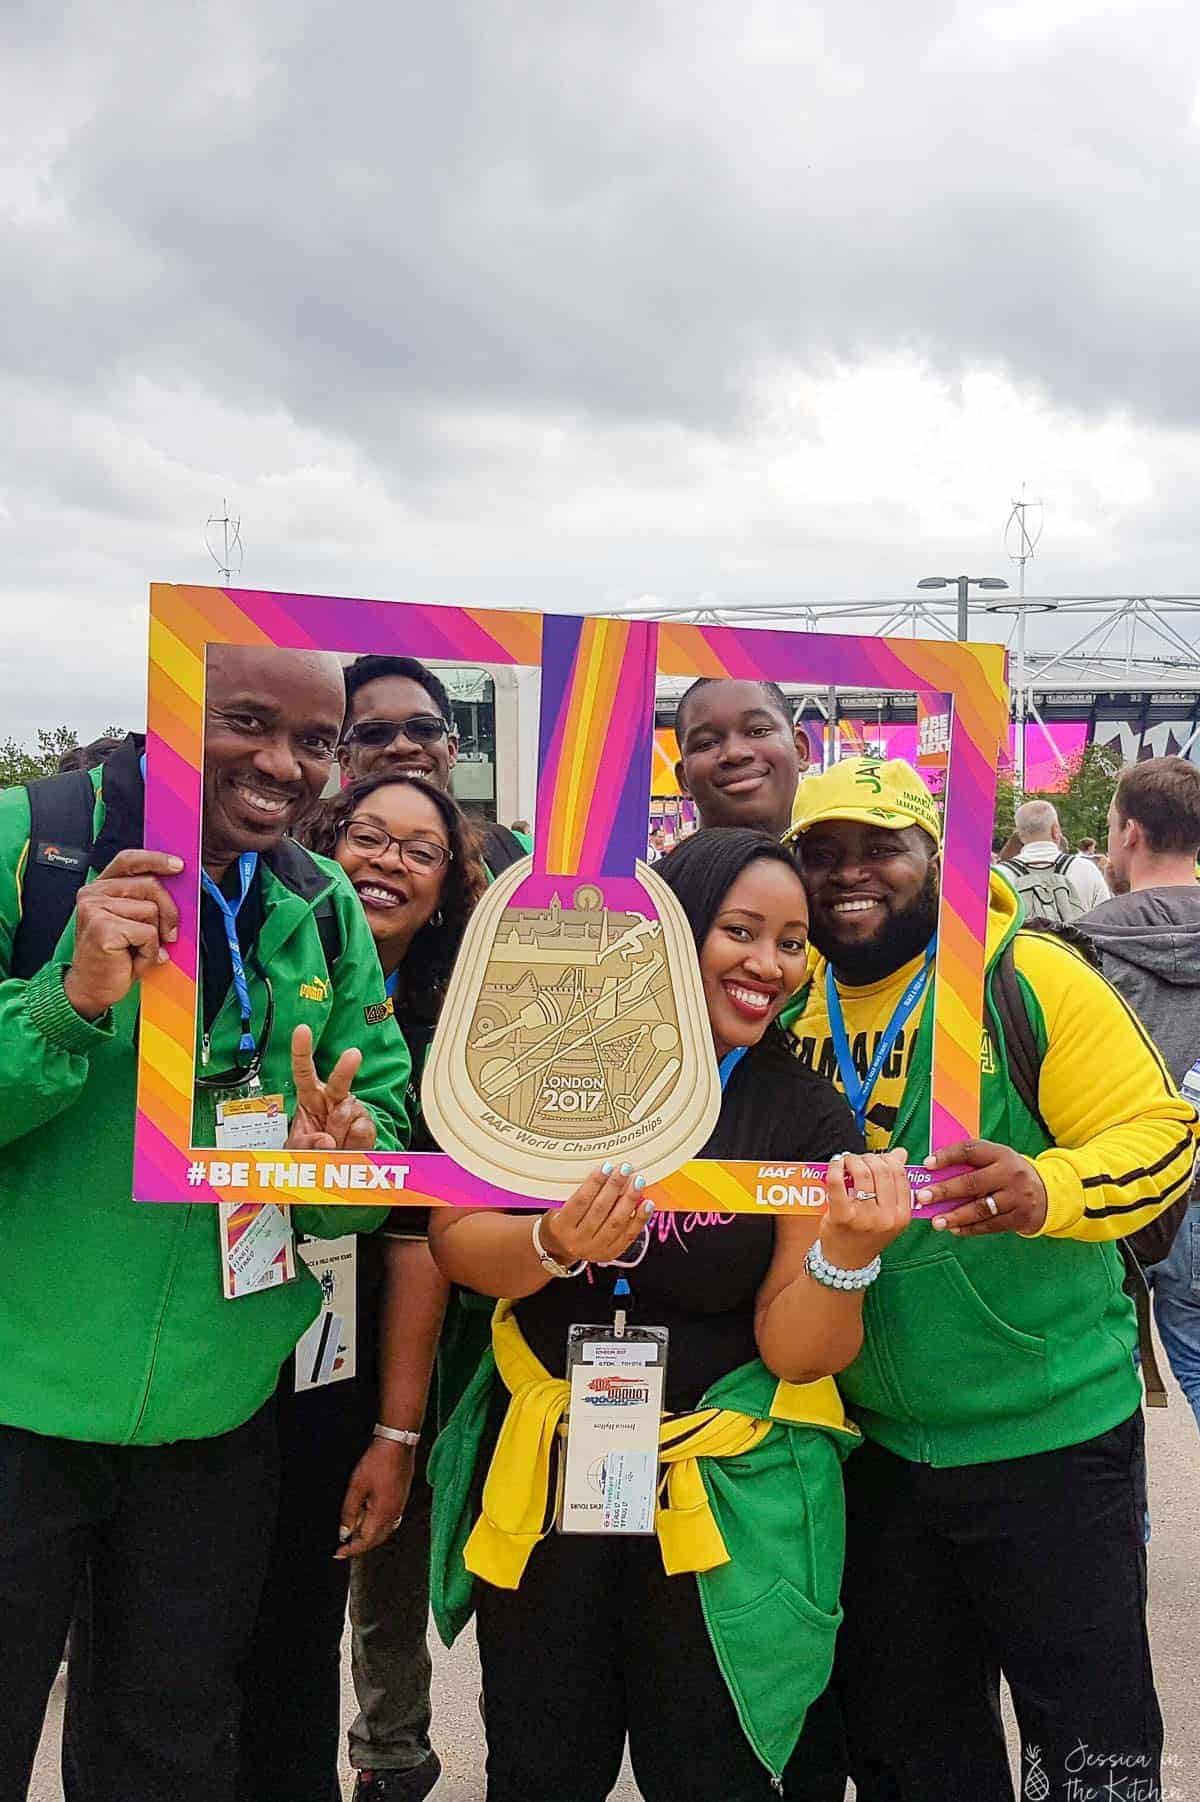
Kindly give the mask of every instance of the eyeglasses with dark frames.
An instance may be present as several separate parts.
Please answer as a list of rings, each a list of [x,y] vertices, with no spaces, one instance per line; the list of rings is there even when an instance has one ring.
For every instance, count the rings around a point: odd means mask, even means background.
[[[418,837],[399,838],[389,834],[381,827],[364,821],[351,820],[341,829],[345,840],[353,849],[367,856],[381,856],[393,845],[397,849],[402,865],[414,874],[430,874],[446,866],[453,858],[453,853],[446,847],[434,841]]]

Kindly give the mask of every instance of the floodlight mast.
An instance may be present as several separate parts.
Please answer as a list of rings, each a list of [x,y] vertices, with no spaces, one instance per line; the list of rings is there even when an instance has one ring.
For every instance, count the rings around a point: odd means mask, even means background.
[[[1026,644],[1026,620],[1029,609],[1025,597],[1025,564],[1033,558],[1044,527],[1044,510],[1042,501],[1028,501],[1023,483],[1020,500],[1014,500],[1005,530],[1006,544],[1016,547],[1009,550],[1010,559],[1019,565],[1018,595],[1015,603],[995,603],[988,609],[995,612],[1012,611],[1016,616],[1016,661],[1013,700],[1015,732],[1014,743],[1014,767],[1016,791],[1019,799],[1024,798],[1026,783],[1026,746],[1025,742],[1028,700]],[[1044,603],[1038,603],[1033,611],[1053,611]],[[1029,512],[1031,508],[1036,510],[1034,524],[1030,523]]]
[[[969,637],[969,590],[973,586],[983,590],[1007,590],[1008,584],[1005,579],[988,577],[977,578],[961,575],[955,578],[941,577],[929,577],[921,579],[916,586],[923,590],[956,587],[958,596],[956,637],[959,642],[966,642]]]

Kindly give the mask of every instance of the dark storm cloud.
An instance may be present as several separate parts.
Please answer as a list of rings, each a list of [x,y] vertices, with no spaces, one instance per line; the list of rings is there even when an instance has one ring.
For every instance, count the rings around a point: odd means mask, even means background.
[[[382,461],[395,457],[417,413],[465,403],[736,427],[751,374],[778,361],[812,368],[908,346],[950,376],[967,367],[1000,367],[1071,408],[1177,421],[1196,418],[1200,372],[1190,349],[1199,290],[1191,22],[1182,7],[1085,11],[1050,31],[1015,8],[610,4],[592,10],[545,5],[253,6],[248,12],[120,7],[115,21],[66,8],[51,23],[98,85],[93,106],[45,169],[47,204],[8,236],[18,280],[8,354],[46,383],[100,390],[137,370],[283,404],[297,417],[367,442]],[[26,58],[37,23],[27,9],[19,23]]]

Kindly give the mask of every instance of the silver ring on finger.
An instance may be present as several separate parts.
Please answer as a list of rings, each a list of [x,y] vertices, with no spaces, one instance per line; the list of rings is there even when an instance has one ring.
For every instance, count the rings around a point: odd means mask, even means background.
[[[863,1202],[876,1199],[874,1190],[865,1189],[856,1189],[853,1193],[854,1201]]]
[[[988,1194],[983,1199],[984,1205],[990,1217],[994,1219],[998,1217],[999,1213],[999,1209],[994,1195]]]

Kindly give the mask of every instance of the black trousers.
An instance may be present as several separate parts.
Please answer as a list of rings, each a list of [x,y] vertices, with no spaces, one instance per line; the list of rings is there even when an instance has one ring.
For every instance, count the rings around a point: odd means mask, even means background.
[[[746,1741],[708,1639],[693,1576],[666,1577],[656,1540],[552,1535],[535,1548],[518,1590],[510,1592],[477,1582],[477,1634],[482,1666],[488,1757],[487,1802],[604,1802],[618,1777],[627,1735],[636,1780],[645,1802],[759,1802],[774,1795],[770,1777]],[[785,1779],[788,1802],[840,1802],[844,1792],[844,1757],[836,1708],[824,1699],[812,1709]]]
[[[1022,1744],[1022,1794],[1042,1802],[1066,1802],[1117,1774],[1116,1798],[1157,1796],[1163,1735],[1145,1623],[1145,1568],[1139,1467],[1144,1443],[1141,1412],[1110,1432],[1062,1450],[979,1466],[937,1469],[907,1462],[869,1443],[847,1461],[848,1550],[835,1678],[849,1739],[850,1769],[862,1802],[1012,1802],[1013,1793],[999,1708],[1000,1672],[1012,1691]]]
[[[350,1575],[350,1561],[336,1559],[341,1506],[350,1474],[369,1442],[377,1395],[373,1356],[366,1357],[367,1375],[296,1395],[292,1359],[285,1362],[276,1399],[279,1425],[280,1485],[269,1564],[250,1646],[242,1667],[241,1774],[237,1802],[337,1802],[340,1731],[340,1653]]]
[[[277,1478],[274,1414],[268,1407],[229,1435],[156,1447],[116,1447],[67,1441],[0,1426],[0,1802],[24,1802],[47,1702],[77,1600],[79,1607],[69,1678],[64,1750],[64,1789],[73,1802],[234,1802],[237,1707],[236,1669],[250,1632],[269,1547]]]

